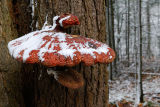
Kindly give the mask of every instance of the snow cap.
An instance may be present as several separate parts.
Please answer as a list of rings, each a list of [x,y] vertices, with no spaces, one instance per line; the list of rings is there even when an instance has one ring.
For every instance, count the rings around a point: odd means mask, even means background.
[[[54,27],[44,27],[46,28],[38,31],[36,31],[32,32],[14,40],[10,41],[8,44],[8,48],[11,55],[12,56],[16,59],[20,61],[22,61],[26,63],[41,63],[46,66],[50,67],[59,66],[74,66],[82,62],[86,65],[88,66],[92,65],[96,63],[108,63],[112,62],[115,58],[115,52],[107,45],[103,43],[93,39],[78,35],[73,35],[60,32],[56,32],[56,26],[58,26],[58,22],[59,23],[61,27],[67,27],[71,25],[74,25],[79,24],[78,18],[70,14],[66,14],[59,16],[55,16],[57,17],[53,20],[57,22],[53,24]]]
[[[57,17],[56,24],[59,25],[64,28],[67,28],[73,25],[79,25],[80,23],[78,18],[76,18],[78,17],[71,14],[67,14],[69,13],[65,14],[61,14],[58,18]]]
[[[70,35],[65,33],[57,32],[37,31],[35,31],[16,39],[9,42],[8,46],[10,53],[15,59],[28,63],[41,63],[45,65],[50,67],[57,66],[73,66],[79,64],[80,62],[84,62],[88,66],[98,62],[103,63],[108,63],[113,61],[115,57],[115,54],[113,50],[105,44],[102,43],[92,39],[77,35]]]

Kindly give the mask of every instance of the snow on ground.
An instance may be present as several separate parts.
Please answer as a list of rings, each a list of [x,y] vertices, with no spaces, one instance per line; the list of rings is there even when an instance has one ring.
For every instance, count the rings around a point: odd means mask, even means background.
[[[128,100],[129,101],[134,101],[136,96],[134,95],[136,95],[136,91],[134,87],[135,87],[135,83],[134,81],[126,80],[121,80],[117,79],[117,80],[110,81],[109,84],[109,101],[111,102],[115,102],[120,101],[124,99]]]
[[[115,102],[120,101],[124,99],[127,99],[129,101],[133,101],[135,100],[136,90],[135,90],[133,82],[126,80],[123,81],[115,80],[109,83],[109,101],[111,102]]]
[[[144,96],[146,100],[150,101],[154,101],[155,103],[159,103],[160,105],[160,76],[159,78],[151,79],[150,77],[150,79],[143,82]]]
[[[132,69],[135,67],[130,67],[132,68],[128,69],[127,68],[117,72],[119,72],[119,75],[115,77],[112,81],[109,81],[109,102],[111,103],[115,103],[124,100],[135,103],[136,93],[136,83],[135,72],[131,71],[130,69]],[[147,102],[154,102],[152,103],[159,105],[155,107],[160,107],[160,71],[155,73],[156,72],[149,73],[145,71],[143,75],[143,83],[144,101]]]
[[[136,94],[136,86],[135,81],[131,80],[133,79],[127,80],[120,80],[116,79],[118,80],[114,80],[111,82],[109,82],[109,101],[112,102],[117,102],[125,99],[125,100],[133,102],[135,102]],[[159,78],[151,79],[147,79],[143,81],[144,98],[144,99],[146,102],[150,101],[156,103],[160,103],[160,76]]]

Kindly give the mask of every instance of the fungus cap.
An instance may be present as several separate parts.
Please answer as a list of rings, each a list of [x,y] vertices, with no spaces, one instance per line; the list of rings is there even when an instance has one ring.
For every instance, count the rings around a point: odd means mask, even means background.
[[[80,62],[84,62],[88,66],[99,62],[100,63],[108,63],[113,61],[115,57],[115,54],[113,50],[105,44],[96,40],[78,35],[73,35],[65,33],[63,33],[63,29],[64,29],[73,25],[75,25],[80,24],[78,19],[77,16],[75,16],[71,14],[63,14],[59,16],[55,16],[53,19],[53,26],[46,26],[41,30],[32,32],[14,40],[10,41],[8,44],[9,51],[12,56],[16,59],[27,63],[41,63],[45,65],[50,67],[59,66],[73,66],[79,64]]]
[[[101,63],[108,63],[113,61],[115,57],[115,54],[113,50],[105,44],[102,43],[96,40],[77,35],[72,35],[60,32],[49,32],[51,31],[48,29],[43,30],[32,32],[9,42],[8,46],[10,54],[16,59],[27,63],[41,63],[45,65],[50,67],[59,66],[73,66],[79,64],[80,62],[84,62],[88,66],[98,62]]]
[[[32,32],[25,35],[21,37],[11,41],[8,44],[8,48],[11,55],[16,59],[20,61],[22,61],[26,63],[41,63],[46,66],[50,67],[59,68],[57,67],[53,67],[55,66],[74,66],[82,62],[86,65],[88,66],[92,65],[96,63],[108,63],[113,61],[115,57],[115,52],[109,47],[105,44],[96,40],[78,35],[73,35],[65,33],[64,34],[64,29],[69,27],[73,25],[77,25],[80,24],[78,18],[75,16],[71,14],[63,14],[59,16],[55,16],[53,19],[53,26],[44,26],[42,30]],[[72,70],[60,71],[62,70],[55,71],[52,69],[46,72],[49,74],[53,74],[56,80],[63,85],[69,88],[73,88],[74,89],[82,87],[84,83],[83,78],[79,73],[71,69]],[[65,68],[69,68],[67,67],[63,67]]]
[[[58,16],[56,20],[56,24],[59,25],[64,28],[67,28],[73,25],[79,25],[80,23],[78,18],[77,17],[77,16],[70,14],[63,14],[59,16]]]

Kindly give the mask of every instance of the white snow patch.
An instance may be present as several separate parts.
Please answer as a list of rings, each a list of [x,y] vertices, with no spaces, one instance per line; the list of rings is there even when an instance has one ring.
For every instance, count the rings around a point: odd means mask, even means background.
[[[25,62],[28,57],[29,57],[29,53],[33,50],[40,50],[40,45],[41,47],[40,43],[41,44],[45,41],[42,41],[42,38],[47,35],[52,34],[52,33],[43,32],[42,31],[40,35],[32,36],[37,33],[39,32],[37,31],[33,32],[32,32],[17,39],[13,40],[9,42],[8,47],[10,54],[15,58],[20,58],[19,53],[23,50],[25,50],[23,56],[23,61]],[[22,42],[18,45],[14,46],[11,44],[13,44],[17,41],[21,41]],[[47,51],[46,49],[45,53]]]
[[[61,16],[55,16],[53,19],[53,25],[56,24],[57,19]]]
[[[69,16],[67,16],[59,20],[60,26],[63,27],[63,23],[62,22],[67,19],[71,17]]]
[[[38,29],[39,24],[37,20],[36,23],[36,29]]]
[[[70,56],[73,61],[74,53],[76,50],[68,47],[70,46],[66,44],[68,43],[63,42],[65,43],[61,43],[60,46],[62,50],[61,49],[58,53],[65,56],[66,57]]]
[[[30,4],[32,8],[32,14],[31,12],[32,18],[34,17],[35,5],[34,0],[30,0],[30,3],[32,4]]]
[[[66,33],[63,33],[59,32],[54,35],[57,36],[60,42],[62,42],[66,41]]]
[[[45,22],[43,25],[42,29],[47,29],[44,27],[47,27],[48,21],[48,14],[47,14]]]
[[[58,76],[57,72],[59,71],[55,71],[52,69],[47,69],[48,76],[49,75],[54,75],[54,77],[57,81],[58,80]]]
[[[91,48],[85,47],[87,48],[80,48],[79,51],[83,54],[89,54],[94,58],[96,58],[93,52],[97,51],[96,50]]]

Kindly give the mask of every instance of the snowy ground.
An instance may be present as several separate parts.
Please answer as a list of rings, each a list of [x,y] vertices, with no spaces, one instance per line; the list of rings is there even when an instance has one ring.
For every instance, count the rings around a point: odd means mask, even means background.
[[[136,76],[134,72],[130,72],[131,70],[127,72],[125,71],[131,69],[133,70],[134,66],[130,67],[132,68],[126,68],[123,70],[119,71],[119,76],[116,77],[112,80],[114,81],[109,81],[109,99],[110,103],[115,103],[124,100],[135,103],[136,93],[136,80],[135,76]],[[143,75],[143,85],[144,97],[145,103],[152,102],[158,106],[153,106],[156,107],[160,107],[160,71],[156,72],[156,73],[154,72],[148,73],[146,70]],[[150,64],[152,64],[151,62]]]

